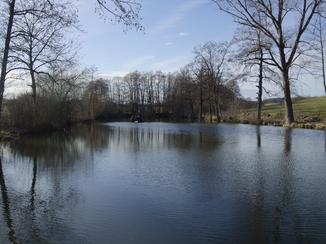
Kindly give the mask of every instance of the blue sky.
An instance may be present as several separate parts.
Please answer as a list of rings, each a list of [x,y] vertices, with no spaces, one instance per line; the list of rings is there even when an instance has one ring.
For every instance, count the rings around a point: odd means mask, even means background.
[[[193,57],[191,52],[194,46],[202,43],[208,40],[228,40],[232,38],[233,32],[235,25],[228,16],[215,10],[212,5],[209,5],[207,0],[167,0],[163,1],[155,0],[146,0],[142,1],[142,9],[140,13],[143,19],[141,22],[145,28],[145,33],[134,30],[128,31],[126,35],[123,31],[123,26],[119,24],[112,26],[110,22],[104,23],[94,12],[94,4],[95,0],[79,0],[80,7],[80,19],[84,29],[88,34],[82,36],[83,40],[83,47],[82,51],[85,55],[83,61],[88,64],[93,64],[98,67],[100,73],[131,72],[136,70],[143,71],[150,71],[161,70],[164,72],[177,70],[182,66],[189,62]]]
[[[203,43],[208,40],[221,41],[228,41],[232,39],[233,33],[237,26],[233,21],[231,17],[217,10],[215,6],[210,4],[208,0],[143,0],[140,14],[143,19],[141,23],[145,28],[145,33],[132,29],[125,34],[123,31],[123,26],[119,24],[112,26],[108,20],[105,24],[94,11],[95,7],[95,0],[78,0],[80,22],[87,34],[80,34],[82,45],[81,54],[83,57],[83,65],[88,66],[95,65],[98,69],[98,74],[104,77],[122,75],[136,70],[141,71],[153,71],[160,70],[164,72],[177,71],[194,58],[192,51],[195,46]],[[320,82],[311,81],[306,83],[301,93],[305,95],[323,95],[322,86]],[[250,97],[255,100],[256,94],[256,89],[255,84],[240,84],[241,92],[244,97]]]

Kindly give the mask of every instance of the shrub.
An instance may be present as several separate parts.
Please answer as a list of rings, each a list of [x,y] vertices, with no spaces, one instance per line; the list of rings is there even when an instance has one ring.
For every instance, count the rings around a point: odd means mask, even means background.
[[[77,105],[80,101],[63,99],[61,100],[57,100],[53,97],[48,96],[43,94],[38,96],[35,105],[30,93],[20,94],[17,98],[8,101],[8,105],[9,117],[10,122],[13,126],[35,132],[47,130],[54,130],[69,125],[78,119],[77,114]]]

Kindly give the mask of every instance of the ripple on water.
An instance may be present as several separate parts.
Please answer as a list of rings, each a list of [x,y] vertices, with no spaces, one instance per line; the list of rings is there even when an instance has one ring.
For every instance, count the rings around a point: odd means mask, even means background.
[[[1,193],[1,204],[8,207],[9,211],[2,207],[0,215],[0,243],[8,243],[11,222],[18,242],[43,243],[274,243],[293,243],[299,241],[303,243],[322,243],[326,241],[326,199],[325,131],[293,130],[288,131],[281,127],[260,127],[248,125],[149,123],[95,123],[90,125],[80,125],[68,135],[55,134],[50,136],[33,135],[3,148],[2,164],[7,192],[7,202]]]

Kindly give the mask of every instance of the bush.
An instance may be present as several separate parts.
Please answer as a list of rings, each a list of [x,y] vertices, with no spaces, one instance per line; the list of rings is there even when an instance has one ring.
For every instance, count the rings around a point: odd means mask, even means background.
[[[37,132],[47,130],[54,130],[69,125],[78,119],[77,116],[77,105],[79,101],[70,100],[64,99],[59,101],[52,97],[45,95],[39,95],[36,100],[35,105],[30,93],[20,94],[17,98],[8,101],[9,120],[12,125],[26,130],[31,131]]]

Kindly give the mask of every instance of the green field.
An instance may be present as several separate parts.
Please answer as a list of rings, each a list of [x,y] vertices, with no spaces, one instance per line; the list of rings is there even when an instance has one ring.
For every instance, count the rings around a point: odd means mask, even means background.
[[[326,112],[326,98],[324,95],[323,97],[319,97],[307,98],[300,100],[296,100],[295,98],[293,102],[292,102],[294,113],[294,115],[319,116],[324,117]],[[270,103],[268,104],[263,104],[262,109],[262,113],[268,113],[272,115],[279,113],[284,113],[285,109],[284,104],[276,103]],[[256,111],[256,109],[253,109],[252,112]]]

